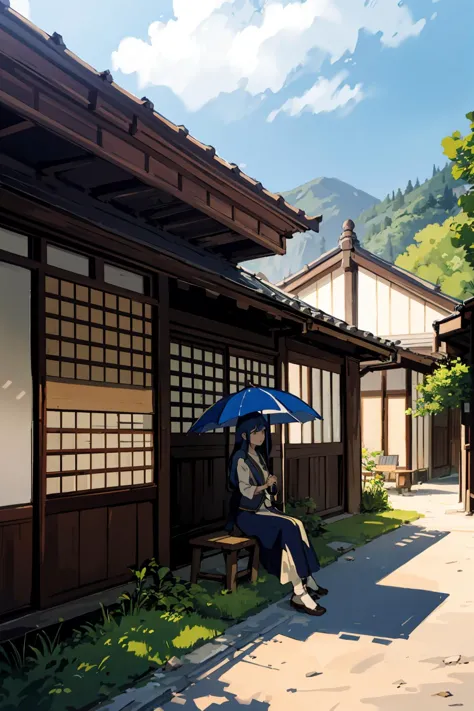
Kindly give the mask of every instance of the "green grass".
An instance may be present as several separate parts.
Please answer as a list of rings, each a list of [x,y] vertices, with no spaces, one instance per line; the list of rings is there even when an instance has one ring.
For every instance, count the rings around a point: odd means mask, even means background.
[[[328,525],[328,532],[324,534],[323,539],[329,542],[338,541],[351,543],[356,546],[364,544],[382,535],[397,529],[401,524],[413,522],[423,516],[415,511],[392,510],[382,513],[360,514],[332,523]]]
[[[281,586],[278,579],[269,575],[262,575],[255,585],[242,583],[234,594],[223,591],[218,583],[206,582],[196,588],[195,613],[181,615],[145,610],[112,618],[106,614],[102,623],[85,626],[71,638],[49,642],[45,636],[38,636],[33,646],[27,649],[23,659],[17,658],[18,669],[0,662],[0,708],[4,711],[77,711],[87,709],[118,694],[121,690],[147,681],[150,671],[163,665],[171,656],[181,656],[196,647],[222,634],[231,625],[246,618],[272,603],[281,599],[290,592],[291,586]],[[407,511],[390,511],[377,514],[362,514],[327,525],[327,533],[311,539],[323,568],[340,556],[327,545],[330,541],[342,541],[358,546],[397,528],[402,524],[421,518],[419,513]]]
[[[43,711],[75,711],[106,700],[148,675],[150,671],[162,665],[172,656],[181,656],[195,647],[222,634],[228,626],[226,622],[216,619],[207,619],[197,614],[182,616],[143,610],[133,615],[126,615],[116,622],[110,619],[99,625],[89,626],[74,638],[65,640],[52,649],[39,649],[33,653],[23,668],[12,673],[4,673],[0,685],[0,708],[4,711],[30,711],[37,708]]]

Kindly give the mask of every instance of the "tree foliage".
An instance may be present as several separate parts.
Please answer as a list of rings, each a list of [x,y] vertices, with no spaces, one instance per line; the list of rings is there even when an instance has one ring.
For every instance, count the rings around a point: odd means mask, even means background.
[[[467,262],[474,267],[474,111],[466,115],[470,123],[470,133],[464,138],[458,130],[449,137],[445,138],[442,143],[446,156],[453,162],[452,173],[454,179],[463,179],[469,187],[468,191],[458,199],[458,204],[462,211],[459,216],[452,224],[453,240],[456,245],[465,249]]]
[[[407,414],[416,417],[440,413],[448,409],[460,407],[462,403],[470,400],[472,387],[470,369],[459,358],[450,362],[445,362],[437,366],[433,373],[425,377],[424,381],[416,387],[420,394],[414,408],[407,410]]]
[[[467,261],[465,248],[453,245],[451,228],[454,218],[448,218],[442,225],[430,224],[415,235],[414,242],[408,249],[395,260],[396,265],[434,284],[439,284],[443,292],[453,297],[463,299],[473,294],[474,269]]]

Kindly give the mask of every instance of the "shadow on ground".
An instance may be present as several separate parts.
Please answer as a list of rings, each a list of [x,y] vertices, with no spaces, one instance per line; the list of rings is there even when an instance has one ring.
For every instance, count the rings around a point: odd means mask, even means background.
[[[338,635],[343,634],[345,639],[356,642],[362,636],[371,636],[375,644],[388,646],[394,639],[408,639],[412,632],[448,598],[446,593],[428,590],[394,587],[383,584],[383,580],[393,572],[430,548],[449,534],[445,532],[420,530],[417,526],[405,525],[395,533],[376,540],[366,546],[351,553],[354,561],[347,560],[347,556],[343,556],[336,564],[321,572],[321,583],[330,589],[330,595],[321,602],[327,609],[327,614],[319,619],[296,613],[286,629],[278,628],[279,633],[300,641],[305,641],[316,632]],[[279,605],[288,606],[288,602],[284,601]]]

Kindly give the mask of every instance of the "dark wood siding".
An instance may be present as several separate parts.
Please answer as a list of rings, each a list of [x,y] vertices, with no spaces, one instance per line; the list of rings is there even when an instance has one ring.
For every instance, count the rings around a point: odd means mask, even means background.
[[[137,498],[134,491],[120,492],[122,502],[113,500],[111,495],[91,495],[47,502],[45,554],[46,582],[46,598],[48,604],[54,604],[125,582],[131,578],[130,568],[139,565],[154,554],[153,530],[155,525],[154,516],[154,502],[157,490],[153,487],[142,488]],[[147,496],[150,500],[143,500]]]
[[[32,506],[15,509],[0,510],[0,616],[27,607],[31,604],[32,590],[33,540]]]

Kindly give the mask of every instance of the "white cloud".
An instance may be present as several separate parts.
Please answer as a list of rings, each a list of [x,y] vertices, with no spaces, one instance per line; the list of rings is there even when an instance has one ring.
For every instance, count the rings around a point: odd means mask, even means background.
[[[406,38],[419,36],[425,24],[425,19],[415,22],[408,8],[396,0],[266,0],[261,8],[256,7],[256,0],[173,0],[173,19],[151,23],[147,41],[134,37],[124,38],[112,56],[113,68],[128,74],[137,73],[140,88],[151,85],[168,87],[181,98],[188,110],[196,111],[221,94],[243,90],[253,97],[269,92],[277,94],[290,82],[293,73],[302,68],[317,74],[326,58],[333,64],[356,51],[360,30],[379,35],[381,44],[386,47],[398,47]],[[342,100],[348,89],[340,89]]]
[[[30,4],[29,0],[10,0],[10,7],[22,15],[26,18],[30,19]]]
[[[351,106],[361,101],[364,97],[361,84],[357,84],[353,89],[347,83],[343,83],[348,76],[348,72],[341,72],[331,79],[320,77],[316,83],[308,90],[300,96],[291,98],[284,103],[280,108],[270,113],[267,119],[271,123],[280,112],[284,112],[292,116],[299,116],[304,110],[309,110],[314,114],[333,111],[339,108]]]

